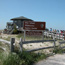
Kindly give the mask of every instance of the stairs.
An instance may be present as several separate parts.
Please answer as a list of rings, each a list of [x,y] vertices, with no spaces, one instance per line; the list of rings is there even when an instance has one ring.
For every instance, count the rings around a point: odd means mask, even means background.
[[[12,34],[14,30],[14,29],[10,30],[5,31],[4,29],[4,34]]]
[[[14,30],[15,29],[11,30],[9,34],[12,34]]]

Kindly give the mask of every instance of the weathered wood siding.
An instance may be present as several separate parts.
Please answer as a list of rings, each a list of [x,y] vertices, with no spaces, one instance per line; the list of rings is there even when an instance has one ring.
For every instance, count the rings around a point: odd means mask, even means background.
[[[6,29],[8,30],[12,30],[13,29],[13,25],[6,25]]]
[[[17,25],[19,27],[17,28],[22,28],[23,26],[23,22],[25,21],[29,21],[31,20],[26,20],[22,19],[24,20],[13,20],[13,23]]]
[[[23,20],[13,20],[13,23],[17,25],[18,27],[19,28],[23,27]]]

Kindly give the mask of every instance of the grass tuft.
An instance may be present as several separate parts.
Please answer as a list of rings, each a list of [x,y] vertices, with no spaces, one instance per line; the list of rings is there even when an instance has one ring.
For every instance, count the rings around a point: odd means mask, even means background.
[[[61,49],[58,47],[56,47],[53,51],[53,53],[57,54],[61,54],[65,52],[65,49]]]
[[[7,58],[3,61],[3,65],[32,65],[33,63],[46,58],[47,56],[44,54],[39,54],[27,52],[20,53],[22,52],[16,52],[18,53],[13,53],[9,54]]]

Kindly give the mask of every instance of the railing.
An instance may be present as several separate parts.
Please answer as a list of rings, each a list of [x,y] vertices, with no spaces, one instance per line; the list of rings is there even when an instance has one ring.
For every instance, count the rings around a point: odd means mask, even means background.
[[[25,51],[28,52],[36,51],[44,49],[54,48],[55,50],[56,46],[55,40],[56,42],[55,38],[54,40],[41,40],[31,41],[22,41],[22,38],[20,38],[20,42],[19,43],[20,47],[20,51],[23,52],[23,44],[28,44],[35,43],[33,44],[38,43],[39,44],[41,42],[50,42],[51,44],[51,41],[53,41],[52,45],[53,43],[53,46],[44,47],[35,49]],[[0,39],[0,41],[7,43],[10,45],[11,52],[14,52],[14,48],[15,38],[11,38],[11,41],[10,42],[5,40]],[[65,41],[61,41],[63,42],[59,42],[60,49],[61,49],[65,48],[65,46],[61,47],[62,44],[65,44]]]
[[[40,44],[38,43],[43,42],[50,42],[51,44],[51,41],[55,42],[53,43],[53,46],[45,47],[36,49],[28,50],[25,52],[30,52],[39,50],[51,48],[55,48],[56,44],[55,43],[56,40],[54,39],[55,40],[42,40],[30,41],[22,41],[22,40],[21,38],[19,43],[20,47],[20,50],[22,53],[23,49],[23,44],[27,44],[36,43]],[[1,42],[4,42],[9,44],[10,46],[11,53],[12,52],[14,52],[14,50],[15,38],[11,38],[11,41],[8,41],[0,39]]]
[[[27,52],[30,52],[39,50],[51,48],[55,48],[56,44],[55,43],[56,40],[42,40],[30,41],[22,41],[22,39],[20,39],[20,44],[19,42],[20,48],[21,53],[23,50],[23,44],[29,44],[34,43],[47,42],[53,41],[53,43],[54,41],[53,46],[46,47],[40,48],[29,50],[25,51]]]
[[[65,48],[65,46],[63,46],[61,47],[62,44],[65,44],[65,41],[59,42],[60,43],[59,47],[60,45],[60,49],[61,49]]]
[[[56,33],[50,32],[46,32],[44,33],[45,37],[53,37],[51,38],[55,37],[56,39],[60,39],[64,40],[64,33]]]

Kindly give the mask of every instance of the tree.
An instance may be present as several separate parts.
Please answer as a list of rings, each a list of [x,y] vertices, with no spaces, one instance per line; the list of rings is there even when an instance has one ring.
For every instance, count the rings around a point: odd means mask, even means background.
[[[17,27],[16,29],[16,24],[14,24],[14,29],[13,34],[17,34],[18,32]]]

